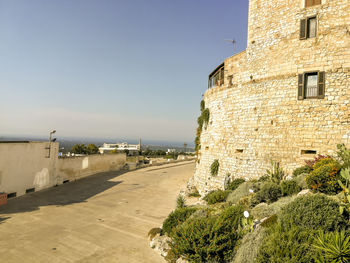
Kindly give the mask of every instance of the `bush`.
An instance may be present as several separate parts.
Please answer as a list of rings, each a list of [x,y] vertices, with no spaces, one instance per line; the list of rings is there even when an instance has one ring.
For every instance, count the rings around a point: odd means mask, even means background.
[[[186,221],[196,210],[196,208],[188,207],[184,207],[186,208],[179,208],[174,211],[170,213],[163,223],[162,229],[164,230],[162,231],[170,236],[171,236],[172,230],[179,225]]]
[[[237,187],[237,189],[230,193],[228,197],[227,198],[227,202],[234,203],[232,204],[237,204],[241,198],[252,195],[252,193],[250,193],[249,189],[251,189],[254,187],[254,183],[250,182],[245,182],[243,183]]]
[[[315,230],[334,231],[343,228],[347,226],[347,219],[343,216],[339,214],[339,206],[337,202],[331,199],[324,195],[320,194],[304,196],[299,197],[289,204],[284,207],[279,218],[283,227],[288,228],[294,225],[306,228]]]
[[[240,223],[243,217],[243,208],[239,206],[234,206],[226,209],[221,215],[216,216],[192,218],[176,228],[170,244],[171,248],[178,257],[183,256],[191,262],[227,262],[232,258],[238,241],[241,236],[237,230]]]
[[[255,205],[260,203],[263,202],[271,203],[278,200],[282,195],[281,188],[278,184],[270,182],[266,182],[256,194],[253,199],[252,201],[252,205]]]
[[[327,155],[319,155],[317,156],[312,160],[309,160],[305,161],[306,165],[312,170],[315,163],[323,159],[327,159],[331,157]]]
[[[239,187],[238,186],[245,182],[245,180],[240,178],[236,179],[233,180],[233,181],[229,183],[226,190],[234,191],[235,190]]]
[[[293,177],[297,177],[298,175],[306,173],[307,174],[311,172],[311,168],[307,165],[300,167],[295,169],[293,172]]]
[[[309,188],[322,193],[331,194],[335,194],[342,190],[338,182],[340,178],[339,171],[341,167],[339,163],[335,159],[331,158],[323,158],[315,163],[313,166],[313,170],[310,173],[306,178],[306,182]]]
[[[270,227],[274,226],[277,222],[278,216],[275,214],[271,216],[262,222],[261,225],[263,227]]]
[[[176,208],[182,208],[186,207],[185,201],[186,201],[184,197],[185,196],[179,195],[178,196],[176,202],[177,206],[176,204]]]
[[[338,232],[322,233],[322,232],[316,237],[314,246],[317,250],[316,259],[320,262],[350,262],[350,236],[347,236],[345,232],[341,231],[342,232]]]
[[[220,202],[225,202],[227,198],[230,191],[217,190],[209,192],[203,199],[210,205],[213,204]]]
[[[299,186],[303,189],[307,189],[308,187],[307,183],[306,182],[306,175],[308,174],[301,174],[299,175],[292,180],[295,180]]]
[[[209,109],[207,108],[206,108],[202,111],[202,115],[201,115],[203,119],[204,124],[207,125],[209,121],[210,115]]]
[[[257,263],[282,263],[286,262],[291,263],[308,263],[315,262],[313,258],[315,252],[312,244],[316,231],[306,230],[300,227],[293,226],[286,230],[282,228],[280,224],[276,224],[276,225],[268,230],[268,235],[265,237],[256,260]]]
[[[299,192],[300,192],[301,188],[295,180],[286,180],[281,183],[281,187],[282,193],[283,196],[287,196],[295,194]]]
[[[210,170],[212,176],[216,176],[218,174],[219,168],[219,162],[216,158],[216,161],[215,159],[211,165]]]
[[[337,145],[338,150],[337,154],[339,158],[341,161],[343,168],[347,168],[350,167],[350,150],[347,149],[344,144],[341,144]]]

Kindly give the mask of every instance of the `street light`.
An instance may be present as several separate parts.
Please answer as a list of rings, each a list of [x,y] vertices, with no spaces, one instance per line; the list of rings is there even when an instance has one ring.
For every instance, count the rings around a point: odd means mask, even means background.
[[[49,146],[48,150],[49,150],[47,159],[48,158],[50,158],[51,146],[51,142],[53,141],[52,138],[52,134],[56,133],[56,130],[52,130],[49,135]],[[54,141],[56,140],[55,138]]]

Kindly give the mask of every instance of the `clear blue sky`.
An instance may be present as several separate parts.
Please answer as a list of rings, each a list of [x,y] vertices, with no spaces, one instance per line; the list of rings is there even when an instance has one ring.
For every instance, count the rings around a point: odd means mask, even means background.
[[[235,53],[244,50],[246,45],[248,6],[248,0],[63,0],[0,0],[0,92],[0,135],[46,135],[50,129],[57,129],[57,136],[73,136],[134,139],[140,137],[146,139],[175,141],[192,143],[194,139],[200,100],[207,87],[207,75],[226,58],[234,54],[231,44],[223,40],[235,38],[237,42]]]

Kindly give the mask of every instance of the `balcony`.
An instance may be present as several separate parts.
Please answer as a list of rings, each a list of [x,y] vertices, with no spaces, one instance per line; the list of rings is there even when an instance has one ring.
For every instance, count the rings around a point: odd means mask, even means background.
[[[214,87],[220,86],[224,84],[224,63],[220,65],[209,75],[208,86],[209,90],[211,88],[216,88]]]

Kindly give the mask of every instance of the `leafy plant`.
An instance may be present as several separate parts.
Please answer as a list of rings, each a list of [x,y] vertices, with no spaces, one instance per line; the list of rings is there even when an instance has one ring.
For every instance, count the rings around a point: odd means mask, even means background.
[[[209,110],[210,109],[206,108],[202,111],[202,115],[201,116],[203,119],[204,124],[207,126],[209,122],[210,114]]]
[[[344,168],[350,168],[350,150],[347,149],[344,144],[338,144],[337,146],[338,150],[337,155],[341,161]]]
[[[341,176],[344,180],[344,185],[342,181],[338,180],[338,184],[342,187],[343,191],[342,190],[343,195],[343,199],[341,200],[340,207],[340,214],[343,214],[344,210],[345,207],[350,214],[350,184],[349,186],[350,178],[350,168],[345,168],[341,170],[340,174]]]
[[[315,262],[313,258],[316,249],[312,246],[312,242],[317,231],[308,230],[294,225],[287,229],[285,229],[279,224],[277,224],[272,227],[268,229],[268,233],[265,237],[260,248],[259,253],[256,260],[257,263],[282,263],[286,262],[291,263],[310,263]]]
[[[226,190],[234,191],[235,190],[239,187],[238,186],[245,182],[245,180],[241,178],[237,178],[237,179],[232,180],[227,186]]]
[[[295,180],[285,180],[287,181],[282,181],[281,186],[282,194],[283,196],[287,196],[295,194],[299,192],[300,192],[301,188]]]
[[[200,197],[201,196],[198,191],[197,188],[193,187],[195,188],[192,188],[190,193],[187,195],[190,197]]]
[[[230,192],[230,191],[217,190],[209,192],[203,199],[210,205],[213,204],[220,202],[225,202]]]
[[[266,182],[256,194],[253,198],[252,201],[252,205],[255,205],[260,203],[263,202],[271,203],[278,200],[282,195],[281,187],[278,184],[270,182]]]
[[[288,204],[283,208],[281,213],[279,217],[281,223],[283,227],[287,229],[293,225],[306,228],[315,230],[334,231],[343,228],[347,226],[347,220],[345,216],[339,215],[339,204],[335,201],[322,194],[316,194],[314,195],[308,195],[299,197],[292,202]]]
[[[335,159],[331,158],[323,158],[318,161],[313,165],[313,169],[310,173],[306,178],[306,182],[309,188],[316,191],[328,194],[334,194],[338,193],[341,189],[340,185],[337,183],[340,178],[339,172],[340,168],[340,165]]]
[[[298,175],[306,173],[306,174],[310,173],[312,169],[307,165],[300,167],[295,169],[293,172],[293,177],[297,177]]]
[[[200,104],[200,109],[202,112],[205,108],[205,102],[203,99]]]
[[[318,251],[315,258],[316,262],[319,263],[333,262],[338,263],[346,263],[350,262],[350,236],[347,236],[344,231],[339,231],[341,232],[335,231],[337,232],[333,232],[325,233],[321,232],[315,239],[315,243],[314,246]]]
[[[171,248],[177,256],[182,256],[191,262],[228,262],[232,257],[241,235],[237,230],[243,217],[243,208],[239,206],[234,206],[226,209],[219,215],[204,217],[195,217],[190,219],[183,224],[176,228],[170,244]]]
[[[283,181],[284,176],[284,172],[282,168],[280,167],[280,163],[275,161],[271,160],[271,169],[267,169],[266,171],[268,176],[269,176],[271,182],[273,182],[279,184],[282,179]]]
[[[185,196],[179,195],[178,196],[176,202],[177,205],[175,206],[178,208],[182,208],[186,207],[185,201],[186,201],[184,197]]]
[[[212,176],[216,176],[218,174],[219,168],[219,160],[215,159],[217,160],[214,160],[212,164],[211,163],[210,172]]]
[[[316,156],[313,160],[306,160],[305,162],[308,167],[312,170],[315,163],[316,163],[320,160],[328,158],[330,158],[330,156],[326,155],[320,155]]]
[[[187,220],[196,210],[196,208],[190,207],[186,207],[184,208],[178,208],[174,211],[170,213],[163,223],[163,224],[162,228],[164,233],[168,234],[170,236],[173,229]]]

